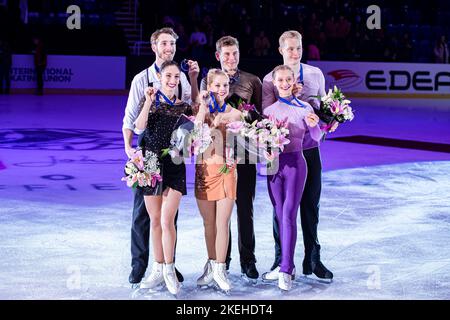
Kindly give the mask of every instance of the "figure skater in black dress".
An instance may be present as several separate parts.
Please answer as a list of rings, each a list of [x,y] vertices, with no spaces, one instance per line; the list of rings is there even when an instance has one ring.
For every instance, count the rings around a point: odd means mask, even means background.
[[[164,282],[171,294],[177,294],[180,289],[180,284],[175,274],[174,255],[176,232],[174,221],[182,196],[186,194],[186,171],[184,163],[175,164],[170,156],[161,157],[161,150],[170,146],[171,135],[181,114],[192,115],[192,109],[190,105],[176,98],[175,92],[180,81],[180,69],[177,63],[173,61],[167,61],[162,64],[159,75],[161,82],[161,90],[149,86],[145,91],[145,102],[136,121],[136,126],[140,131],[145,129],[144,138],[141,144],[144,156],[157,156],[159,160],[160,173],[162,180],[157,182],[154,187],[149,186],[143,187],[145,204],[151,220],[151,230],[154,262],[151,273],[141,285],[141,288],[153,288]]]

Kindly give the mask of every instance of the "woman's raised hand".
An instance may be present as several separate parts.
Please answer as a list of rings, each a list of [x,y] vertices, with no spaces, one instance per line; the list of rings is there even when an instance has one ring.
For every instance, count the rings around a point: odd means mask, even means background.
[[[157,90],[156,88],[149,86],[151,87],[147,87],[144,92],[145,94],[146,101],[154,102],[156,94]]]
[[[292,94],[295,96],[299,96],[301,94],[303,87],[303,85],[299,83],[294,83],[293,85]]]
[[[309,127],[314,127],[318,124],[319,120],[319,117],[314,113],[310,113],[305,116],[305,121]]]
[[[208,99],[209,99],[210,95],[209,91],[205,90],[201,90],[199,94],[199,98],[201,103],[205,103],[205,105]]]

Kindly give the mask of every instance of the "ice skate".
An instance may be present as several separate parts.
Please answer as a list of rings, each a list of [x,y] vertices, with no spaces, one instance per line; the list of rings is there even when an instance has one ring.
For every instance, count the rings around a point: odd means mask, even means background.
[[[267,272],[263,273],[262,278],[263,282],[271,282],[279,280],[279,276],[280,268],[279,266],[274,269],[274,270]],[[294,268],[291,275],[292,279],[292,281],[295,280],[295,268]]]
[[[320,282],[331,283],[333,278],[333,273],[325,267],[321,261],[317,262],[319,263],[313,263],[313,267],[312,271],[310,270],[305,270],[305,267],[303,271],[305,277],[310,279],[314,279],[320,281]],[[313,274],[314,276],[311,275]]]
[[[143,277],[144,277],[145,271],[146,268],[140,266],[137,266],[133,267],[131,272],[129,276],[129,281],[132,286],[133,289],[139,288],[141,282]]]
[[[171,294],[176,295],[179,293],[181,286],[178,280],[176,275],[174,263],[170,263],[172,264],[164,264],[163,267],[163,273],[164,281],[166,285],[167,288]]]
[[[222,290],[226,293],[229,294],[229,293],[231,289],[231,284],[228,278],[228,275],[226,271],[226,264],[224,263],[215,263],[214,265],[213,278],[221,290]]]
[[[163,263],[153,262],[152,270],[150,275],[143,281],[142,281],[140,285],[140,289],[152,289],[156,287],[164,282],[163,271]]]
[[[292,288],[292,275],[287,274],[289,273],[279,272],[278,285],[278,286],[281,290],[288,291]]]
[[[259,275],[258,271],[257,271],[255,263],[244,263],[246,264],[241,264],[241,277],[247,282],[251,284],[256,284],[258,279]]]
[[[204,271],[202,275],[197,279],[197,286],[200,287],[207,286],[213,283],[213,277],[214,267],[215,261],[211,259],[208,259],[204,267]]]

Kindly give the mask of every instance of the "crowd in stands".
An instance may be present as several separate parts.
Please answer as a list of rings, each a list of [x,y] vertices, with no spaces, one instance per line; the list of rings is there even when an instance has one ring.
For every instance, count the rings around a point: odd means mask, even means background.
[[[295,29],[301,32],[304,38],[305,59],[314,60],[381,61],[404,62],[448,62],[448,35],[450,28],[450,2],[445,0],[411,1],[375,1],[381,10],[381,29],[369,30],[366,24],[369,14],[366,9],[374,1],[356,0],[324,0],[286,1],[264,0],[256,1],[222,0],[218,1],[168,0],[156,3],[141,0],[139,13],[147,33],[162,25],[171,26],[179,33],[182,50],[191,52],[194,58],[213,53],[215,40],[226,34],[231,34],[237,37],[240,41],[242,55],[253,58],[277,57],[278,37],[284,30]]]
[[[143,34],[146,41],[153,30],[165,26],[173,27],[179,36],[177,45],[179,53],[200,61],[206,57],[211,57],[215,50],[215,40],[226,34],[239,38],[242,58],[269,59],[279,56],[277,38],[284,30],[295,29],[303,34],[304,60],[381,61],[404,62],[426,62],[449,63],[450,1],[444,0],[389,1],[385,0],[375,1],[381,10],[381,29],[370,30],[365,23],[370,15],[366,10],[374,2],[367,0],[254,0],[250,1],[240,0],[174,0],[154,1],[136,0],[138,15],[143,24]],[[23,14],[22,0],[10,0],[7,7],[0,6],[0,38],[10,42],[14,51],[25,52],[29,49],[24,43],[31,43],[32,33],[38,30],[48,38],[49,52],[109,55],[131,54],[126,44],[122,30],[115,25],[114,14],[125,1],[85,0],[76,2],[82,8],[83,28],[78,34],[68,33],[65,27],[66,9],[74,1],[66,0],[38,0],[28,1],[27,16]]]

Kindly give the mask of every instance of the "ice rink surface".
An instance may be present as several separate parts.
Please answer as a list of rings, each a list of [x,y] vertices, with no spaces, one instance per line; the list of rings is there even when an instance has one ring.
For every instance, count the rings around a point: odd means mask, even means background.
[[[298,274],[290,293],[281,293],[276,284],[259,282],[254,286],[240,278],[235,211],[232,218],[233,249],[230,273],[234,290],[227,297],[213,288],[197,289],[194,281],[201,275],[206,258],[202,221],[193,196],[193,167],[188,165],[188,195],[182,199],[178,224],[177,266],[186,278],[178,298],[187,299],[450,299],[450,108],[445,100],[384,100],[354,99],[355,121],[343,125],[322,144],[323,179],[319,231],[323,263],[334,272],[335,279],[330,285]],[[0,98],[0,299],[174,299],[164,288],[151,292],[131,289],[127,279],[130,269],[130,237],[132,193],[120,180],[126,159],[120,130],[126,96],[80,96],[52,95],[46,96],[16,95]],[[256,257],[259,273],[268,271],[273,262],[272,213],[265,177],[258,176],[255,204]],[[300,227],[295,261],[300,273],[303,254]],[[371,137],[370,143],[359,143],[358,136]]]

